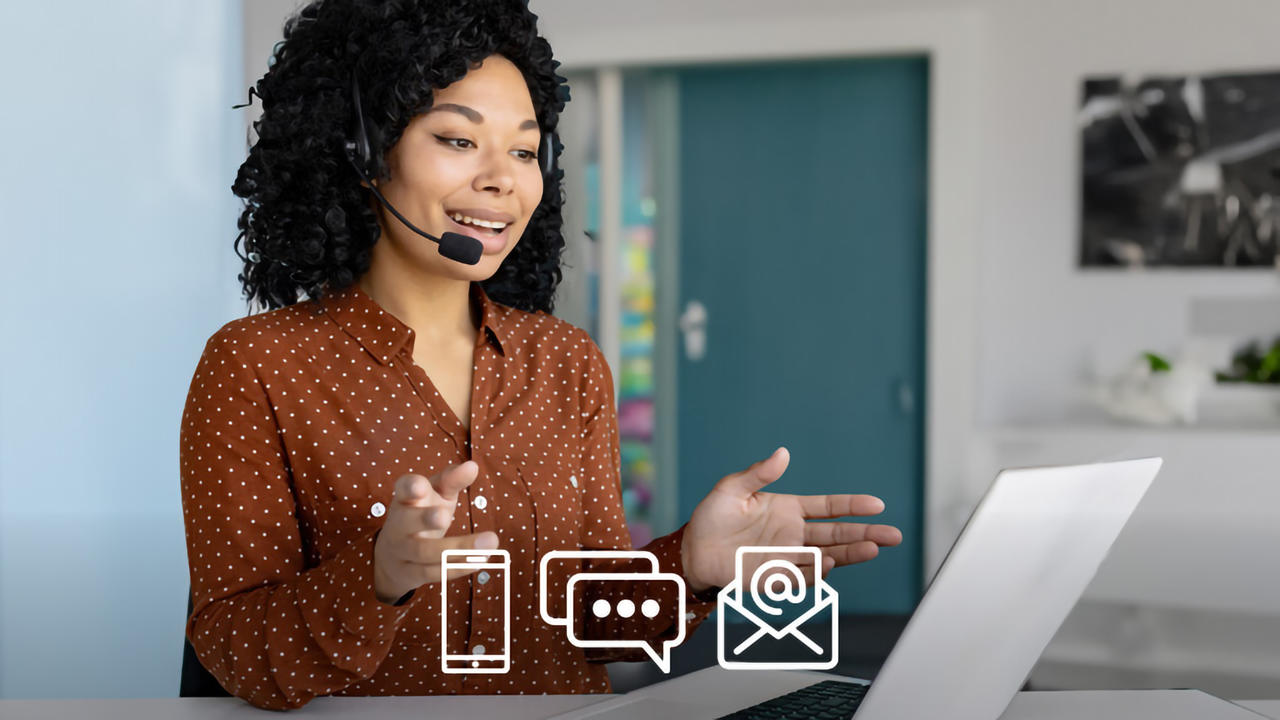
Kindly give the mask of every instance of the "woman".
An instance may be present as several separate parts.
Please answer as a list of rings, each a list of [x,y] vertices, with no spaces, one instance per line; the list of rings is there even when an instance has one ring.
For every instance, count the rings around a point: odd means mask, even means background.
[[[618,441],[610,369],[586,333],[549,315],[560,274],[560,174],[547,163],[559,149],[550,141],[568,93],[532,14],[520,1],[329,2],[308,4],[288,23],[270,70],[255,87],[264,104],[255,142],[233,188],[247,202],[240,224],[248,255],[242,281],[248,299],[265,301],[272,311],[230,322],[210,338],[194,375],[181,428],[181,473],[194,606],[186,631],[202,662],[227,690],[263,708],[297,708],[318,695],[606,692],[605,660],[643,658],[633,650],[581,649],[539,613],[539,560],[550,551],[630,548],[620,500]],[[731,582],[738,545],[822,545],[823,569],[873,558],[880,546],[901,542],[894,527],[849,523],[806,523],[806,519],[877,514],[884,504],[869,496],[800,497],[759,492],[784,472],[788,457],[782,448],[766,460],[721,480],[681,529],[646,546],[663,571],[684,577],[687,616],[676,616],[674,589],[655,594],[640,583],[610,583],[565,597],[568,578],[583,566],[550,566],[548,604],[562,618],[571,602],[587,639],[675,637],[682,622],[690,631],[711,611],[716,588]],[[507,576],[455,570],[441,592],[441,552],[457,548],[506,550],[511,560]],[[510,644],[504,674],[448,673],[441,668],[441,652],[483,657]],[[475,264],[452,259],[404,221],[433,236],[457,232],[480,242]],[[643,561],[607,560],[588,563],[596,571],[646,571]]]

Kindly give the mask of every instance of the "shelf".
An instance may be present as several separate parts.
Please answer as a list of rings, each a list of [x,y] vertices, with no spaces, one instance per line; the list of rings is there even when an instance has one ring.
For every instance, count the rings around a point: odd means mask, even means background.
[[[1274,437],[1280,434],[1280,421],[1272,424],[1208,424],[1155,426],[1101,419],[1097,420],[1032,421],[1018,424],[979,426],[976,433],[998,440],[1002,438],[1017,439],[1058,435],[1083,436],[1093,435],[1166,436],[1265,436]]]

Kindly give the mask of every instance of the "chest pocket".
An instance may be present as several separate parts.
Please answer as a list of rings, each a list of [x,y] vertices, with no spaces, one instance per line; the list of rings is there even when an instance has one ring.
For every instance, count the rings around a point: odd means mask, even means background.
[[[541,464],[527,464],[517,467],[517,473],[524,484],[534,506],[536,527],[535,548],[539,557],[552,550],[576,550],[582,547],[584,522],[581,484],[576,463],[558,458]]]

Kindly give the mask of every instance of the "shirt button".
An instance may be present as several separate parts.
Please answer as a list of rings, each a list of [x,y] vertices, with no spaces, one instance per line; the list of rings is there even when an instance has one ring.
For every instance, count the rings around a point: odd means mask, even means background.
[[[578,486],[578,481],[575,475],[571,475],[569,479],[570,484],[575,488],[579,487]]]
[[[370,512],[373,517],[381,517],[386,513],[386,509],[384,504],[380,502],[375,502],[371,507]]]
[[[489,580],[491,576],[487,571],[480,571],[477,576],[477,579],[480,584],[486,584]]]
[[[482,494],[474,499],[474,504],[477,509],[484,510],[487,506],[487,500]]]
[[[476,645],[473,649],[472,654],[477,655],[484,655],[486,651],[485,645]]]

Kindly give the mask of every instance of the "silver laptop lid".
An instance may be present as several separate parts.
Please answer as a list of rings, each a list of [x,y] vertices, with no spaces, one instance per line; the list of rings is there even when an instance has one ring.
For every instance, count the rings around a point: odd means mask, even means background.
[[[972,515],[855,714],[856,720],[906,720],[954,717],[995,719],[1001,715],[1092,578],[1162,464],[1160,457],[1089,465],[1002,470]]]

